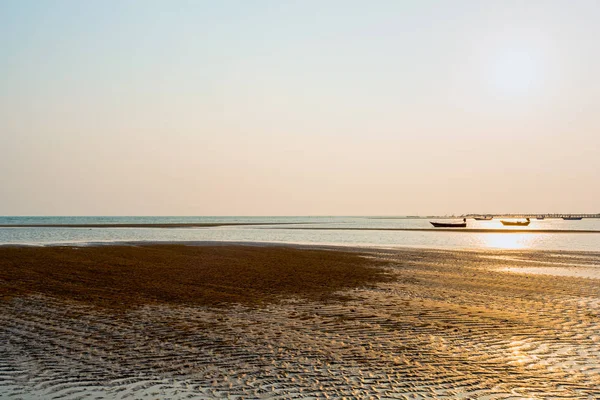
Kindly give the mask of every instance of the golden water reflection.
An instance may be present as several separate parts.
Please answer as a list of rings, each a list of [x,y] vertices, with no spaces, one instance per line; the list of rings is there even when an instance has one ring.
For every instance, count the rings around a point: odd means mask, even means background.
[[[534,243],[538,240],[539,235],[533,234],[503,233],[488,233],[484,234],[480,234],[478,239],[484,247],[499,249],[527,249],[532,248]]]

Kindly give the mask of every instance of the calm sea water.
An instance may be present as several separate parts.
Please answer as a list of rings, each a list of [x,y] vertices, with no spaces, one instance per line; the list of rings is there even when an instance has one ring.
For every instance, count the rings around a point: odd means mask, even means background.
[[[515,233],[488,233],[442,232],[432,229],[425,231],[331,230],[294,228],[430,228],[429,219],[378,218],[370,217],[0,217],[0,224],[103,224],[126,223],[266,223],[270,224],[295,223],[293,225],[229,226],[209,228],[24,228],[17,227],[0,228],[0,244],[17,244],[40,245],[104,243],[140,241],[163,242],[198,242],[203,241],[258,242],[385,247],[412,247],[466,249],[481,249],[488,248],[593,251],[600,251],[600,233],[517,233],[521,228],[509,228]],[[561,219],[532,220],[528,229],[585,230],[600,230],[600,219],[586,219],[579,221],[565,221]],[[504,228],[498,219],[490,221],[467,220],[470,228]]]

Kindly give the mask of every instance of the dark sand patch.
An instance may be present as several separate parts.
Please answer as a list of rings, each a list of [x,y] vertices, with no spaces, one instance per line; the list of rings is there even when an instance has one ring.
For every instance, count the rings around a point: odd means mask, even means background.
[[[122,309],[153,303],[166,303],[215,306],[230,303],[258,305],[275,301],[281,298],[298,296],[318,300],[330,298],[337,291],[388,279],[383,270],[376,267],[384,264],[353,253],[273,247],[228,246],[142,245],[136,246],[63,247],[0,247],[0,298],[5,300],[17,296],[39,294],[66,300],[73,300],[107,308]]]

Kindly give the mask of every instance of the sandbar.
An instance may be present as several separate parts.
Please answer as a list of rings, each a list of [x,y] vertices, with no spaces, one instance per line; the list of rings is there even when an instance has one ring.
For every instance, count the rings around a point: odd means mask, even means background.
[[[285,225],[310,224],[316,222],[216,222],[214,223],[112,223],[70,224],[0,224],[0,228],[208,228],[234,226],[256,226]]]

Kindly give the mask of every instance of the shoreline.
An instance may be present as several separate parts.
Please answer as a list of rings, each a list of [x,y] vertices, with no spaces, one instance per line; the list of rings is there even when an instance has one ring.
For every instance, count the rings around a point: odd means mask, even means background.
[[[281,225],[316,224],[320,222],[232,222],[226,222],[220,223],[216,222],[214,223],[128,223],[84,224],[0,224],[0,228],[209,228],[227,226],[258,226]]]
[[[590,274],[593,278],[600,279],[600,251],[573,250],[519,249],[489,248],[464,248],[460,249],[452,248],[405,246],[377,246],[367,245],[363,246],[352,244],[347,245],[277,242],[211,241],[120,241],[113,242],[60,243],[46,244],[0,244],[0,251],[14,249],[75,249],[148,248],[175,247],[191,249],[196,248],[241,248],[254,249],[258,251],[270,249],[331,252],[341,254],[354,254],[361,255],[370,254],[400,256],[404,254],[433,254],[455,258],[461,254],[506,262],[513,262],[523,264],[517,267],[508,267],[498,270],[514,273],[523,273],[540,274],[535,270],[542,271],[556,270],[557,274],[543,273],[547,275],[563,276],[587,277],[581,273],[581,269],[598,269]],[[536,268],[530,264],[539,264]],[[582,261],[588,259],[588,264]]]
[[[4,248],[47,248],[66,247],[79,248],[125,246],[158,246],[167,245],[211,247],[235,246],[289,248],[312,250],[322,250],[346,252],[386,252],[397,253],[409,251],[439,252],[450,253],[478,253],[484,255],[494,254],[509,255],[522,253],[527,254],[548,254],[556,256],[564,255],[583,256],[598,256],[600,261],[600,250],[582,250],[560,249],[485,247],[477,248],[465,247],[461,248],[437,246],[428,246],[376,244],[361,244],[351,243],[347,244],[329,243],[292,242],[221,240],[199,240],[179,241],[167,240],[163,241],[149,240],[133,240],[110,241],[95,241],[31,243],[0,243],[0,250]]]

